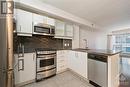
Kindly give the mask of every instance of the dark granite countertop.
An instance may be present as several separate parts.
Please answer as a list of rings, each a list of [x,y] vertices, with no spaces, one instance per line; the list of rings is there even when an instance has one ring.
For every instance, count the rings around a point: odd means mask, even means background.
[[[32,53],[37,51],[33,48],[29,48],[27,49],[28,48],[24,49],[24,53]],[[67,49],[62,48],[58,49],[52,49],[57,51],[64,50],[73,50],[71,49]],[[17,54],[19,52],[15,51],[14,50],[14,54]],[[46,49],[46,48],[45,47],[45,49]]]
[[[86,49],[79,48],[75,49],[72,49],[73,51],[77,51],[90,53],[102,55],[110,56],[121,53],[121,51],[115,51],[104,49]]]
[[[66,49],[62,48],[60,49],[56,49],[57,51],[62,50],[73,50],[71,49]]]
[[[130,58],[130,53],[121,53],[120,56],[123,57]]]
[[[81,52],[85,52],[90,53],[102,55],[111,56],[122,52],[120,51],[115,51],[102,49],[86,49],[82,48],[70,49],[66,49],[62,48],[60,49],[56,49],[57,51],[64,50],[69,50]],[[31,53],[35,52],[35,49],[25,49],[25,51],[23,52],[27,53]],[[18,52],[13,52],[16,53]]]

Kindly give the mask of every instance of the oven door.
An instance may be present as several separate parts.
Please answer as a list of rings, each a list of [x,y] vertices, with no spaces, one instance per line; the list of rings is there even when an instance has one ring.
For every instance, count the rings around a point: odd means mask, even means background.
[[[37,59],[37,71],[43,71],[51,69],[56,67],[56,57],[53,53],[53,55],[45,55],[38,58]]]

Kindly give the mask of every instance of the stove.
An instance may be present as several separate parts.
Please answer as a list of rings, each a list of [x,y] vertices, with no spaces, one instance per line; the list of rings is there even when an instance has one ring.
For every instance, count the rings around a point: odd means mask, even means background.
[[[37,48],[39,49],[36,49],[36,81],[40,81],[49,77],[56,75],[56,50],[54,49],[41,48]]]

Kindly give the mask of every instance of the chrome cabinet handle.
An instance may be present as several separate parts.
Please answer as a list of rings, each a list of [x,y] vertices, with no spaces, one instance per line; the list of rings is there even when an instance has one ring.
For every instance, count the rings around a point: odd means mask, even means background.
[[[18,59],[20,56],[20,51],[19,53],[20,49],[20,46],[18,46]]]
[[[24,44],[22,47],[22,57],[24,57]]]
[[[33,62],[35,59],[35,54],[33,54]]]
[[[18,71],[24,71],[24,59],[19,59],[18,62]]]
[[[24,57],[24,45],[21,46],[20,44],[18,47],[18,58],[23,57]],[[20,54],[20,50],[22,50],[22,55]]]

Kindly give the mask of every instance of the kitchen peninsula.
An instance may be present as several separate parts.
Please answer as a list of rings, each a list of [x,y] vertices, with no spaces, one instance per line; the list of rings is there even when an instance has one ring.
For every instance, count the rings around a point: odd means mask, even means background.
[[[119,71],[120,61],[119,63],[120,59],[120,51],[105,50],[93,49],[84,49],[78,48],[80,49],[73,49],[73,51],[77,51],[84,52],[88,53],[88,78],[90,83],[96,86],[107,87],[118,87],[119,85],[119,77],[120,73]]]

